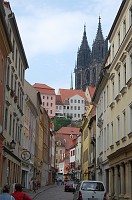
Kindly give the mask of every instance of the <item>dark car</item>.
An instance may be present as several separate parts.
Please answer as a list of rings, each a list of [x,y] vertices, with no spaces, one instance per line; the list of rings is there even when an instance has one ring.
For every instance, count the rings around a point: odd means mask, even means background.
[[[75,181],[69,180],[65,182],[64,186],[64,190],[65,192],[68,191],[74,192],[75,191],[74,182]]]

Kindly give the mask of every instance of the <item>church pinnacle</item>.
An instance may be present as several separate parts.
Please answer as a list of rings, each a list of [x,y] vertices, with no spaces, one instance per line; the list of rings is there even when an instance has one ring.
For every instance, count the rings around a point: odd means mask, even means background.
[[[99,20],[97,32],[95,40],[104,40],[102,32],[101,23],[101,17],[99,15]]]

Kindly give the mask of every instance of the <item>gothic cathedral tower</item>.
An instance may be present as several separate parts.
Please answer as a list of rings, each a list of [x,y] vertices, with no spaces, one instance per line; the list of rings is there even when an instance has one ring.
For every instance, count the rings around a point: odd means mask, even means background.
[[[81,89],[85,91],[86,87],[91,85],[92,86],[96,86],[99,78],[99,76],[102,66],[104,60],[107,52],[108,50],[108,44],[107,40],[104,40],[101,27],[100,17],[99,16],[99,20],[97,32],[95,40],[93,43],[92,48],[92,52],[88,44],[86,33],[86,28],[84,25],[84,30],[82,42],[77,54],[77,63],[74,70],[75,74],[75,89]]]

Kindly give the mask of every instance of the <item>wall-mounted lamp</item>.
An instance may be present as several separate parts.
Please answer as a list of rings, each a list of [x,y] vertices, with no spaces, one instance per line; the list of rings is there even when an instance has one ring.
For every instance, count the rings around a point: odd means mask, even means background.
[[[16,143],[13,139],[10,143],[10,149],[14,150],[16,145]]]

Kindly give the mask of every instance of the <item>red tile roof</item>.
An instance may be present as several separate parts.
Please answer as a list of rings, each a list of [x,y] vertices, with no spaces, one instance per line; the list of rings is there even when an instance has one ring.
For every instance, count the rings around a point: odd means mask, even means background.
[[[65,89],[59,89],[58,94],[61,95],[62,102],[64,103],[64,100],[67,99],[71,98],[73,96],[78,95],[85,99],[86,101],[87,99],[85,94],[86,93],[81,90],[77,90]]]
[[[88,86],[88,90],[91,97],[92,98],[96,89],[96,87]]]
[[[64,148],[68,149],[66,150],[70,149],[73,144],[74,140],[77,139],[78,135],[80,134],[79,129],[80,131],[80,128],[70,127],[62,127],[62,128],[58,130],[57,134],[55,136],[55,141],[61,141],[62,145],[66,147]],[[73,136],[73,138],[70,137],[71,133]]]
[[[49,86],[45,84],[36,83],[32,86],[42,94],[53,95],[55,95],[55,89],[50,87]]]
[[[61,97],[61,95],[56,95],[56,105],[63,105]]]
[[[75,135],[73,134],[79,135],[80,134],[79,129],[80,131],[80,128],[72,127],[63,127],[56,132],[58,133],[68,134],[68,135],[70,134]]]

